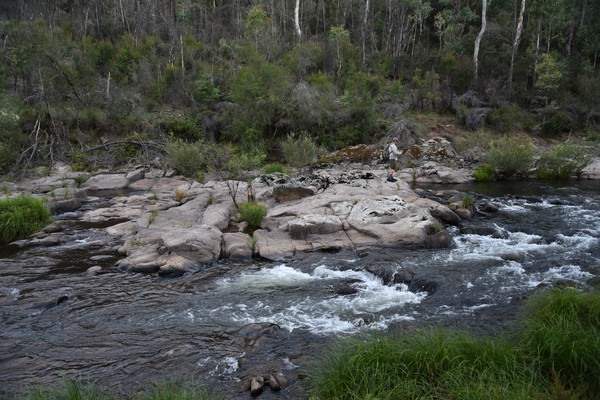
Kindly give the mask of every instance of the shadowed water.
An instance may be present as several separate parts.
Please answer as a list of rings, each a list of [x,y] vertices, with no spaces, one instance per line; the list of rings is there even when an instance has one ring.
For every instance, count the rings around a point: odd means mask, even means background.
[[[493,225],[504,234],[497,237],[463,234],[456,228],[449,228],[456,244],[453,248],[431,250],[375,249],[361,259],[352,254],[314,254],[305,260],[286,264],[262,262],[243,264],[219,263],[192,274],[171,278],[111,271],[94,277],[85,271],[96,264],[109,269],[118,258],[114,247],[103,246],[103,227],[77,225],[77,214],[63,216],[70,239],[66,244],[28,247],[5,246],[0,252],[0,393],[15,393],[31,383],[52,384],[64,377],[88,379],[127,394],[151,382],[168,378],[186,378],[225,392],[227,398],[235,397],[240,380],[257,371],[277,372],[298,377],[329,342],[339,337],[377,331],[397,333],[429,324],[473,329],[488,333],[499,331],[518,315],[518,305],[527,294],[541,286],[582,285],[600,274],[600,186],[595,182],[585,182],[569,186],[523,183],[451,187],[484,196],[501,206],[499,211],[477,219]],[[375,264],[412,269],[416,281],[436,283],[434,294],[411,290],[403,283],[386,285],[364,268]],[[277,335],[266,335],[263,341],[250,340],[239,331],[244,325],[258,322],[273,323],[282,328]],[[296,383],[276,397],[281,398],[303,398]],[[341,284],[358,290],[354,295],[338,296],[332,291]]]

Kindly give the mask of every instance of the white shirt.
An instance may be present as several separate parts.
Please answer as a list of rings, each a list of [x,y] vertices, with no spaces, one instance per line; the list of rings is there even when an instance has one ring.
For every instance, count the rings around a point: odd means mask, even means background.
[[[398,158],[402,153],[403,152],[399,151],[395,143],[392,142],[389,147],[389,158],[393,160],[397,160]]]

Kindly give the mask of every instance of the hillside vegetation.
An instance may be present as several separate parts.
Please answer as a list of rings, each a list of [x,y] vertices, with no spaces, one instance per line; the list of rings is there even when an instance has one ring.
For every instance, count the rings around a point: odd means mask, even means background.
[[[600,141],[600,76],[597,61],[600,44],[600,2],[588,0],[479,1],[307,0],[286,1],[116,0],[5,0],[0,7],[0,173],[18,175],[33,166],[50,166],[61,160],[76,168],[90,170],[135,162],[164,162],[177,158],[189,161],[203,143],[225,145],[232,155],[248,153],[264,162],[287,162],[280,145],[291,138],[308,138],[324,153],[360,143],[373,144],[393,135],[418,134],[423,124],[399,123],[408,115],[441,114],[467,134],[449,138],[464,147],[484,145],[506,135],[560,143],[576,141],[591,149]],[[486,143],[477,143],[483,136],[467,132],[486,133]],[[164,155],[170,150],[187,154]]]

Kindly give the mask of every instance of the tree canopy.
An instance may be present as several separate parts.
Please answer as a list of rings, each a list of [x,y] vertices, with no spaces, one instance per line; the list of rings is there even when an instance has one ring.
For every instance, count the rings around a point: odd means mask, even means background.
[[[591,0],[427,0],[312,0],[278,1],[254,0],[4,0],[0,6],[0,81],[2,110],[0,116],[0,170],[5,171],[27,161],[49,162],[83,152],[93,143],[113,135],[124,137],[134,134],[165,135],[194,142],[199,138],[271,149],[291,133],[304,132],[321,145],[332,149],[380,138],[388,127],[380,105],[392,102],[417,109],[461,113],[452,100],[470,90],[488,107],[501,107],[510,102],[539,122],[522,128],[543,131],[546,121],[559,112],[573,129],[597,128],[600,85],[598,54],[600,50],[600,2]]]

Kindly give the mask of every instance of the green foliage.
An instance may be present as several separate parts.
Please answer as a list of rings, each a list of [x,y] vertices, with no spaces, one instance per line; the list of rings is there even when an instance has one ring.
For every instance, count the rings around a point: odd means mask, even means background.
[[[187,143],[177,138],[176,140],[169,142],[166,147],[165,161],[166,167],[174,169],[180,174],[187,177],[193,178],[197,177],[203,168],[206,168],[207,164],[205,149],[205,144],[201,141],[193,143]]]
[[[16,161],[19,155],[20,147],[26,138],[21,132],[20,125],[21,118],[19,114],[18,106],[15,99],[7,95],[0,96],[0,172],[6,172]]]
[[[590,156],[586,154],[585,150],[582,146],[572,143],[556,144],[547,152],[542,155],[538,163],[538,176],[543,179],[560,179],[564,180],[568,179],[572,176],[581,176],[582,170],[591,163],[592,160]]]
[[[242,221],[246,221],[252,227],[260,227],[264,218],[267,213],[267,209],[266,205],[252,201],[245,203],[241,204],[239,208],[240,218],[238,218]]]
[[[421,398],[454,399],[515,398],[526,399],[533,398],[543,393],[533,371],[525,368],[517,350],[506,341],[476,338],[465,333],[438,331],[421,331],[398,339],[374,337],[366,341],[359,341],[355,339],[341,341],[320,360],[320,365],[311,377],[311,391],[317,398],[332,399],[363,399],[367,398],[388,399],[414,399]]]
[[[535,86],[543,95],[551,97],[558,89],[562,78],[562,73],[559,65],[555,57],[549,53],[543,53],[541,62],[537,64],[535,72],[536,72],[537,78]]]
[[[310,394],[316,398],[331,399],[415,399],[419,398],[471,400],[510,398],[520,399],[599,398],[600,387],[596,372],[600,369],[600,292],[581,293],[575,290],[559,291],[533,296],[527,303],[526,319],[522,328],[494,338],[476,336],[466,333],[437,330],[423,330],[396,338],[375,335],[365,340],[345,339],[339,341],[319,359],[310,375]]]
[[[512,177],[516,175],[526,175],[532,166],[537,151],[529,138],[525,136],[516,135],[512,136],[505,136],[501,139],[496,140],[491,142],[488,151],[485,156],[486,161],[493,166],[498,172],[506,177]]]
[[[462,198],[461,203],[461,207],[472,210],[474,209],[476,205],[476,201],[474,197],[465,194]]]
[[[543,126],[543,132],[546,136],[555,137],[572,130],[574,125],[572,120],[568,113],[562,110],[558,110],[550,115]]]
[[[311,137],[306,132],[302,132],[297,138],[295,134],[289,134],[281,144],[282,152],[288,164],[293,167],[300,168],[309,165],[315,160],[317,153],[317,146]]]
[[[19,196],[19,197],[0,199],[0,244],[5,244],[15,240],[25,238],[45,227],[50,221],[51,213],[47,206],[39,199],[28,196]]]
[[[190,142],[195,142],[202,138],[202,131],[201,129],[193,118],[187,116],[175,115],[177,116],[172,116],[160,122],[160,129],[169,136],[175,139],[179,139]]]
[[[316,72],[323,63],[324,54],[322,46],[315,42],[303,42],[293,47],[283,58],[283,65],[298,78],[302,78],[312,73]]]
[[[414,98],[412,101],[412,106],[420,110],[435,110],[441,99],[439,91],[439,75],[432,71],[426,71],[423,75],[420,68],[417,68],[411,82],[412,87],[415,91]]]
[[[245,147],[251,148],[262,142],[261,138],[263,133],[268,131],[281,116],[282,108],[286,102],[290,86],[290,74],[283,68],[274,64],[263,62],[258,62],[242,67],[232,81],[229,99],[242,107],[231,114],[233,122],[227,127],[226,134],[227,139],[240,144]],[[247,133],[258,132],[258,138]]]
[[[200,104],[206,107],[210,104],[214,103],[220,96],[220,90],[216,86],[213,80],[210,76],[205,75],[200,77],[196,80],[195,84],[192,88],[192,92],[195,100]]]
[[[226,180],[229,193],[235,206],[238,207],[238,196],[242,183],[248,180],[252,171],[261,166],[266,158],[266,154],[263,148],[259,147],[255,147],[249,150],[245,150],[231,145],[225,145],[214,143],[204,143],[203,151],[206,156],[207,163],[209,170],[216,173],[221,179]]]
[[[266,174],[276,173],[280,173],[284,174],[287,173],[286,168],[283,164],[279,163],[275,162],[277,163],[270,163],[263,167],[263,172]]]
[[[600,370],[600,291],[582,293],[572,288],[550,292],[541,292],[529,299],[527,303],[525,328],[522,333],[521,344],[529,357],[539,359],[538,364],[541,372],[548,381],[556,379],[567,389],[584,391],[582,398],[600,398],[600,382],[597,378]]]
[[[480,181],[492,181],[496,179],[497,173],[495,169],[492,165],[488,163],[484,163],[475,168],[473,175],[474,175],[475,180]]]
[[[116,400],[124,397],[112,393],[108,391],[99,389],[96,385],[77,382],[71,379],[64,379],[60,384],[52,387],[35,386],[24,392],[21,398],[25,400]],[[148,387],[141,390],[130,398],[133,400],[200,400],[219,399],[220,397],[211,396],[206,390],[191,383],[184,382],[166,381],[168,382],[157,384],[153,384]]]
[[[493,108],[487,116],[486,120],[489,125],[496,132],[505,134],[519,126],[520,119],[522,112],[517,104],[505,104],[498,108]]]
[[[450,86],[458,93],[463,93],[468,90],[473,76],[473,67],[472,58],[464,56],[459,57],[446,51],[440,58],[440,73],[449,80]]]

